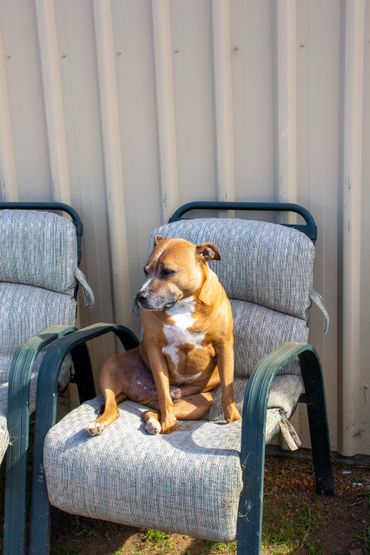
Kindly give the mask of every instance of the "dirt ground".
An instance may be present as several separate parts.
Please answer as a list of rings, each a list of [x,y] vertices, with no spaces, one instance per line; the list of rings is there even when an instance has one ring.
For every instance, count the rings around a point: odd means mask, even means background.
[[[339,464],[335,464],[336,497],[318,497],[314,491],[314,481],[311,462],[307,460],[267,456],[265,480],[263,540],[263,555],[291,554],[330,555],[370,555],[370,468],[361,468]],[[54,510],[52,522],[52,555],[164,555],[169,554],[180,555],[219,555],[236,553],[236,544],[215,543],[196,539],[181,535],[169,534],[154,530],[136,529],[74,516]]]

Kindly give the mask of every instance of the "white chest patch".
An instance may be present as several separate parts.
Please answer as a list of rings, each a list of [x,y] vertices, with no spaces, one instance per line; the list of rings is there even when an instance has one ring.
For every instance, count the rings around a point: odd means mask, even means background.
[[[171,317],[174,322],[173,324],[165,325],[163,330],[168,344],[161,350],[165,355],[169,356],[175,367],[175,372],[179,362],[179,346],[186,343],[193,345],[195,349],[200,347],[205,335],[204,333],[197,333],[189,332],[188,329],[191,328],[194,323],[193,314],[195,307],[195,301],[191,296],[189,298],[178,302],[173,308],[167,310],[167,314]]]

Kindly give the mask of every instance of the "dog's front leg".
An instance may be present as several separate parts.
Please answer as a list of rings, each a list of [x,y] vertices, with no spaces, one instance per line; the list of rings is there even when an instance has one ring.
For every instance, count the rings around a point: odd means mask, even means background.
[[[156,387],[160,411],[161,433],[170,433],[178,430],[177,422],[174,413],[174,403],[171,397],[168,370],[166,361],[161,351],[152,347],[148,352],[148,356],[150,365]]]
[[[229,423],[241,418],[240,414],[235,404],[233,388],[234,368],[234,358],[233,341],[231,340],[222,342],[216,346],[217,363],[221,380],[222,394],[222,402],[225,419]]]

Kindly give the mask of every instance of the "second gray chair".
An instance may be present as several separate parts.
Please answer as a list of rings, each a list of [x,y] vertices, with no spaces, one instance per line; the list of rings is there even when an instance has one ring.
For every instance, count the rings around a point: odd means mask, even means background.
[[[77,288],[80,283],[85,291],[86,304],[90,305],[95,301],[92,292],[80,270],[82,224],[78,215],[71,207],[58,203],[0,203],[0,415],[0,463],[7,450],[6,493],[4,528],[4,553],[22,553],[24,549],[26,502],[26,469],[29,438],[29,414],[34,410],[37,372],[44,354],[41,350],[53,340],[74,330],[77,302]],[[91,377],[86,376],[85,388],[92,394],[94,389]],[[64,366],[64,386],[69,381],[69,368]],[[54,211],[67,213],[71,219],[62,216]]]

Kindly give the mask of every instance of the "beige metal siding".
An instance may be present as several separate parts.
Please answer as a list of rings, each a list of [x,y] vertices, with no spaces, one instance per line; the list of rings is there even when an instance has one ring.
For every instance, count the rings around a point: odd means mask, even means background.
[[[138,321],[131,313],[131,302],[140,283],[150,230],[165,220],[179,204],[196,199],[280,200],[301,203],[313,212],[319,227],[315,286],[323,295],[332,320],[328,335],[323,335],[323,320],[318,310],[312,308],[312,341],[320,352],[324,368],[333,448],[346,455],[370,454],[369,408],[370,404],[370,297],[368,290],[370,267],[370,0],[29,0],[0,0],[0,198],[11,200],[60,200],[71,203],[80,213],[85,225],[83,265],[98,301],[90,311],[82,310],[81,323],[116,320],[139,329]],[[94,350],[97,366],[108,355],[113,343],[102,340]],[[294,418],[306,445],[309,439],[303,410]]]

